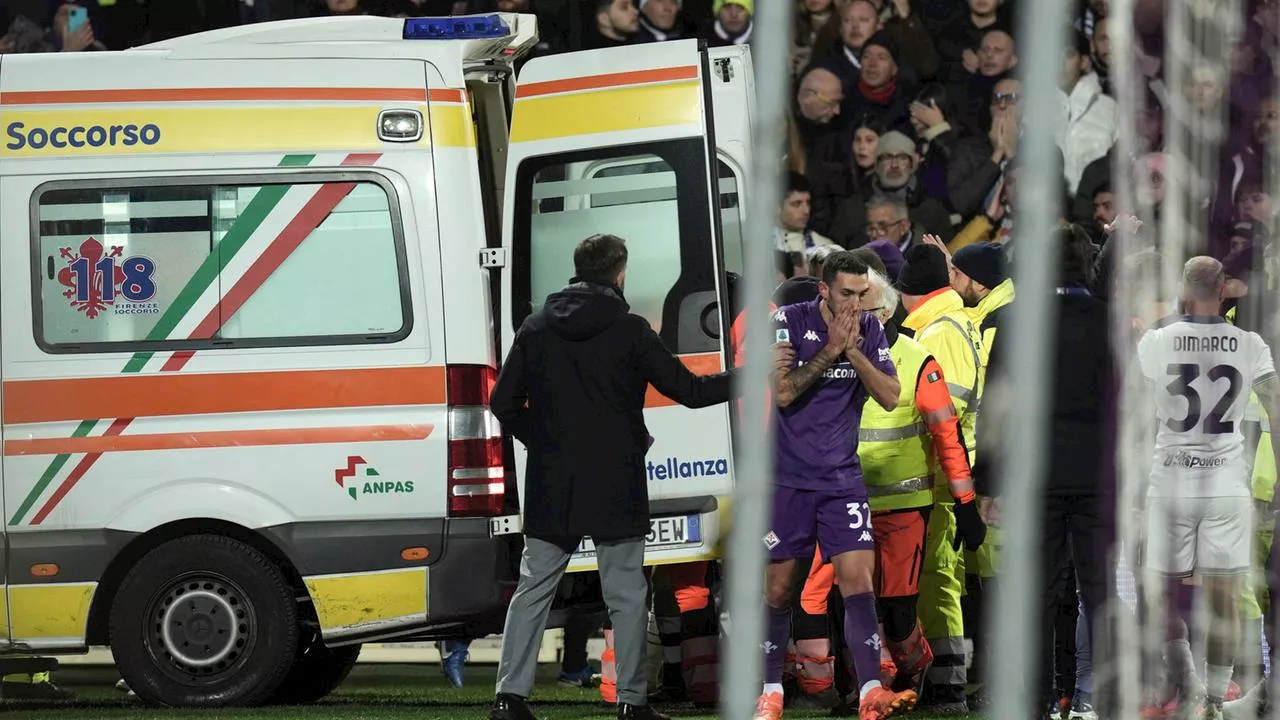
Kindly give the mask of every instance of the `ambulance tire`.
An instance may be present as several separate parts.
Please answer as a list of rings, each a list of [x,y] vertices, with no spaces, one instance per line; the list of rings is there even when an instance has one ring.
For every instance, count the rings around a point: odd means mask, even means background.
[[[295,591],[279,567],[263,554],[247,544],[225,536],[208,534],[177,538],[150,551],[127,573],[112,603],[109,625],[111,647],[120,675],[141,700],[161,705],[194,708],[262,705],[284,682],[297,657],[300,632]]]
[[[283,683],[270,699],[271,703],[291,705],[312,703],[326,696],[339,687],[351,672],[360,654],[361,648],[360,644],[331,648],[325,646],[318,633],[311,633],[310,641],[301,644],[295,663]]]

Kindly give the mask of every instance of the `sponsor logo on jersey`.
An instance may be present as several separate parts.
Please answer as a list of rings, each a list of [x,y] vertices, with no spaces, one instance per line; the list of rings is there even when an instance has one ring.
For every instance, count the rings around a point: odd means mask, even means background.
[[[888,348],[878,348],[878,356],[879,362],[887,362],[890,360],[891,356],[890,352]]]
[[[1163,464],[1166,467],[1174,467],[1186,469],[1215,468],[1225,467],[1228,463],[1227,457],[1209,457],[1196,455],[1179,450],[1166,454]]]
[[[821,377],[830,380],[853,380],[858,378],[856,371],[849,362],[841,362],[829,368],[822,373]],[[805,365],[806,361],[797,361],[797,367]]]

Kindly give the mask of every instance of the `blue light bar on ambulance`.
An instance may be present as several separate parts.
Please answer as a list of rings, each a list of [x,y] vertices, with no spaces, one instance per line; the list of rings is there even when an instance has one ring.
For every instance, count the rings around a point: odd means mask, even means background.
[[[466,16],[406,18],[402,38],[413,40],[438,40],[500,38],[510,35],[510,29],[498,14]]]

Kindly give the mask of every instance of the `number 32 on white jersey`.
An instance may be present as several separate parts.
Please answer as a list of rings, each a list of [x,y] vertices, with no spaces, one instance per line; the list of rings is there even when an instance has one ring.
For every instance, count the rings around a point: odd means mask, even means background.
[[[1152,494],[1162,495],[1175,490],[1165,479],[1176,484],[1176,492],[1203,497],[1249,495],[1248,480],[1243,469],[1244,438],[1240,427],[1251,388],[1274,377],[1275,370],[1269,346],[1255,333],[1242,330],[1218,318],[1181,317],[1148,331],[1138,344],[1138,359],[1143,375],[1153,388],[1158,426],[1154,460]]]

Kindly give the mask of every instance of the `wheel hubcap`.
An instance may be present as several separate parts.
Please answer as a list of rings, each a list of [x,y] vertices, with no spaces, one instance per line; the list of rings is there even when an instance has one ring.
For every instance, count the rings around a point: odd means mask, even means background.
[[[233,668],[247,651],[254,632],[253,610],[244,600],[240,590],[228,581],[212,578],[196,578],[181,581],[172,586],[154,605],[154,637],[162,653],[171,665],[188,676],[201,677],[215,676]]]

